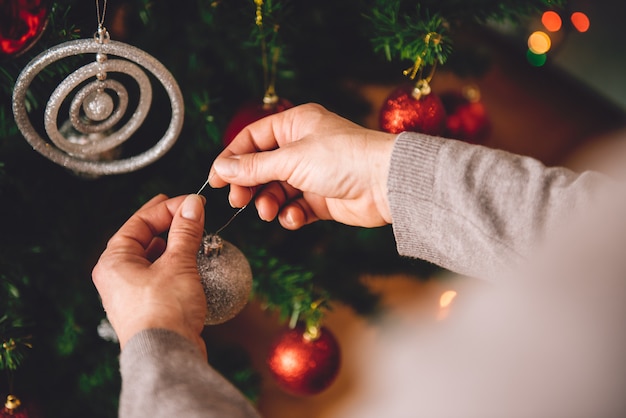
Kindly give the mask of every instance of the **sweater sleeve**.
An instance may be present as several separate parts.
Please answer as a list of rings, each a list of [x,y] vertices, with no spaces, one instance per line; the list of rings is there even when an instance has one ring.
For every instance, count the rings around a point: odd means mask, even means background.
[[[569,215],[591,202],[599,184],[606,183],[607,179],[599,173],[589,172],[578,174],[564,168],[548,168],[535,159],[458,141],[412,133],[402,133],[397,137],[391,159],[388,183],[388,194],[398,251],[402,255],[423,259],[460,274],[486,279],[496,280],[504,269],[516,267],[528,258],[536,245]]]
[[[244,396],[205,361],[197,348],[183,337],[171,331],[160,329],[143,330],[129,340],[121,354],[120,361],[120,369],[122,377],[122,388],[120,397],[119,418],[170,417],[183,416],[187,418],[200,417],[259,418],[260,416]]]

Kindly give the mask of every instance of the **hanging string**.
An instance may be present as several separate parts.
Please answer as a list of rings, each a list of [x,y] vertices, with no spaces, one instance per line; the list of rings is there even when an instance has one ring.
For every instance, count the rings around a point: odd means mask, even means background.
[[[247,204],[246,204],[236,211],[234,215],[220,228],[215,232],[215,235],[219,235],[219,233],[223,231],[247,206]]]
[[[275,103],[277,99],[275,88],[277,73],[277,66],[281,52],[281,48],[275,45],[275,37],[269,48],[264,29],[263,14],[263,0],[253,0],[256,6],[255,19],[255,23],[259,29],[261,47],[264,87],[264,103],[269,104]],[[279,26],[275,24],[274,33],[276,35]],[[268,56],[271,52],[271,62],[268,61]]]
[[[248,203],[237,210],[225,224],[217,230],[214,234],[217,235],[227,227],[243,210],[247,207],[249,203]],[[207,186],[215,173],[212,173],[196,193],[198,195],[202,194],[201,193]],[[250,202],[254,200],[255,194],[252,188],[249,188],[251,195]]]
[[[264,81],[264,88],[267,92],[269,88],[269,68],[267,58],[267,48],[265,36],[263,28],[263,11],[262,13],[263,0],[253,0],[256,6],[255,19],[255,23],[259,29],[261,44],[262,62]]]
[[[97,19],[97,31],[94,35],[94,39],[98,42],[102,44],[107,42],[110,40],[110,36],[108,32],[104,26],[104,23],[107,7],[108,0],[104,0],[102,10],[101,12],[100,7],[100,0],[95,0],[96,5]]]
[[[102,13],[100,11],[100,0],[95,0],[96,5],[97,17],[97,21],[98,29],[100,29],[104,27],[104,21],[106,13],[107,5],[107,0],[104,0],[103,4]]]
[[[196,193],[198,195],[202,194],[201,193],[206,187],[209,183],[210,179],[210,177],[208,178]]]

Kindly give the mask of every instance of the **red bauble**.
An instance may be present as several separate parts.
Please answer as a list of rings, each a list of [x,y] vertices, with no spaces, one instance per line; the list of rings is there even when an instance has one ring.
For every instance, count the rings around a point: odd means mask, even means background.
[[[398,133],[406,131],[420,132],[431,135],[440,135],[444,133],[446,114],[445,109],[441,101],[435,93],[423,94],[417,98],[414,94],[415,86],[408,85],[399,87],[388,96],[381,107],[379,118],[380,128],[384,131],[391,133]]]
[[[281,336],[273,345],[267,359],[267,363],[272,374],[279,385],[288,392],[298,395],[314,395],[326,389],[334,380],[338,372],[340,364],[340,351],[338,343],[330,331],[324,327],[320,328],[316,339],[307,338],[305,326],[298,326],[294,329],[290,330]]]
[[[446,127],[445,135],[450,138],[462,140],[470,143],[479,144],[484,143],[491,131],[491,123],[484,105],[479,98],[471,93],[469,95],[456,92],[449,92],[441,95],[441,99],[447,112]]]
[[[16,56],[30,48],[39,38],[43,32],[47,22],[49,7],[49,0],[2,0],[0,3],[0,58],[12,56]]]
[[[279,97],[275,97],[267,102],[255,100],[244,103],[236,112],[234,116],[230,121],[225,130],[223,138],[223,145],[226,147],[233,140],[235,136],[249,124],[272,114],[278,113],[294,106],[289,100]]]

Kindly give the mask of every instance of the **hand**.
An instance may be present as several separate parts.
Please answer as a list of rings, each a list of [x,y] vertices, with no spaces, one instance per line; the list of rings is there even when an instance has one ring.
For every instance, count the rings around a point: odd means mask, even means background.
[[[162,328],[177,332],[197,345],[201,352],[206,356],[206,345],[200,336],[206,314],[206,301],[197,268],[196,255],[201,243],[204,225],[203,197],[197,195],[181,196],[170,199],[160,194],[148,202],[129,219],[109,241],[92,273],[93,281],[101,297],[107,316],[118,336],[121,348],[137,332],[150,328]],[[169,229],[167,243],[158,235]]]
[[[328,111],[319,105],[305,104],[267,117],[247,126],[215,160],[209,174],[210,184],[214,187],[223,187],[230,183],[229,200],[234,207],[241,207],[251,199],[250,187],[263,186],[255,200],[259,217],[270,222],[277,216],[282,226],[288,229],[296,229],[320,219],[333,220],[353,226],[372,227],[392,223],[387,196],[387,181],[390,157],[396,135],[364,128]]]

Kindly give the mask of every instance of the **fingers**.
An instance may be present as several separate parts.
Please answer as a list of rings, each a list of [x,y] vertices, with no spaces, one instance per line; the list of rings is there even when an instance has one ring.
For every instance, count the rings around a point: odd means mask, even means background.
[[[174,212],[182,202],[185,197],[180,197],[168,200],[164,195],[159,195],[152,199],[139,209],[135,214],[131,216],[110,240],[108,245],[108,249],[119,248],[125,248],[138,254],[142,254],[148,248],[154,237],[166,231],[170,226]]]
[[[146,209],[156,205],[161,202],[166,201],[169,197],[164,194],[158,194],[142,205],[142,207],[138,210]]]
[[[287,180],[293,171],[301,157],[301,153],[293,153],[288,147],[276,150],[259,153],[249,153],[224,157],[219,157],[214,161],[212,169],[214,170],[216,177],[231,184],[236,184],[240,186],[256,186],[268,183],[272,181],[283,181]]]
[[[218,156],[216,160],[220,166],[220,170],[216,172],[214,163],[208,177],[212,187],[223,187],[232,182],[234,176],[221,177],[229,172],[233,173],[239,169],[235,160],[237,156],[249,154],[266,154],[260,151],[272,151],[289,143],[298,141],[316,130],[316,125],[324,116],[333,114],[320,105],[309,103],[286,110],[261,119],[252,123],[242,130],[222,153]],[[263,181],[259,178],[255,177],[256,184],[247,184],[235,183],[241,185],[253,186],[266,183],[272,180],[280,180],[271,176]]]
[[[266,221],[271,221],[276,217],[283,206],[290,201],[301,195],[301,192],[286,183],[273,182],[262,188],[255,200],[255,204],[260,218]]]
[[[169,254],[176,254],[191,255],[195,257],[200,245],[204,228],[204,206],[205,202],[203,196],[192,194],[185,197],[182,203],[175,213],[172,220],[168,235],[168,240],[167,247],[165,251]]]
[[[161,237],[154,237],[153,241],[147,246],[145,253],[145,258],[151,262],[153,262],[161,256],[166,248],[166,244],[165,240]]]

